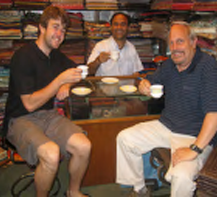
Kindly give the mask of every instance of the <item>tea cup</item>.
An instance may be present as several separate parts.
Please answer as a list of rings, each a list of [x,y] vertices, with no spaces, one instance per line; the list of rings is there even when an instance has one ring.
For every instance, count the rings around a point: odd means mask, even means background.
[[[110,54],[110,58],[115,61],[117,61],[119,59],[120,53],[119,51],[111,51]]]
[[[88,66],[84,65],[80,65],[76,67],[82,70],[82,71],[81,75],[83,80],[84,79],[85,79],[88,74]]]
[[[155,85],[151,85],[150,90],[151,92],[151,96],[154,98],[160,98],[163,94],[163,85],[159,84],[153,84]]]

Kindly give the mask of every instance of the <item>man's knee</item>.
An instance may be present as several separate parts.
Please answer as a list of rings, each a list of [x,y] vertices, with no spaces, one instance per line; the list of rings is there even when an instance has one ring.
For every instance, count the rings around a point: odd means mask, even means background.
[[[39,160],[43,166],[50,169],[51,170],[56,170],[59,164],[60,156],[60,150],[58,145],[51,141],[44,144],[43,144],[38,148],[37,152],[39,159]]]
[[[178,187],[187,188],[185,189],[190,188],[191,191],[195,186],[194,183],[194,178],[191,172],[188,171],[188,169],[182,168],[183,169],[177,168],[177,169],[175,168],[172,175],[172,183],[176,185]]]
[[[91,143],[89,139],[87,138],[85,134],[81,133],[76,133],[72,135],[69,139],[67,143],[67,149],[71,154],[75,154],[81,156],[86,156],[90,154],[91,148]]]

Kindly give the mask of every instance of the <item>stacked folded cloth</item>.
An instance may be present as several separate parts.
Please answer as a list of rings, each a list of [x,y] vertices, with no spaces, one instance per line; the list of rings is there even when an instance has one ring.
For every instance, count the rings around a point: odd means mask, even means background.
[[[3,125],[4,118],[5,114],[5,108],[7,100],[8,94],[9,93],[4,93],[0,98],[0,129],[2,129]],[[0,149],[0,153],[1,153],[0,157],[0,161],[6,158],[5,152],[1,149],[1,146]],[[2,75],[2,71],[3,73],[4,71],[3,72],[1,67],[0,69],[0,76]],[[7,70],[8,79],[9,77],[8,71]],[[1,87],[1,89],[3,88],[5,87]]]
[[[216,27],[217,23],[217,19],[215,17],[203,16],[203,18],[199,20],[195,21],[193,21],[190,23],[198,37],[198,45],[202,50],[203,51],[208,53],[213,56],[217,58],[217,49],[216,45],[217,35],[217,31]]]
[[[19,39],[22,37],[21,28],[21,13],[18,11],[12,10],[14,11],[7,10],[5,11],[0,11],[0,39]]]
[[[142,36],[146,38],[156,37],[164,40],[166,38],[167,34],[167,25],[170,15],[171,14],[167,11],[156,11],[154,12],[147,12],[139,14],[138,18],[140,27],[140,31],[142,32]]]
[[[181,0],[183,1],[177,0],[173,0],[172,5],[172,10],[192,10],[194,5],[194,0]]]
[[[23,32],[24,36],[23,34],[24,39],[37,39],[38,33],[38,25],[41,14],[37,13],[30,12],[26,14],[24,19],[23,22],[23,28],[24,28]]]
[[[13,47],[13,45],[12,40],[0,40],[0,66],[4,66],[9,64],[14,52]]]
[[[30,24],[26,24],[24,28],[24,38],[27,39],[37,39],[38,33],[38,25],[33,23],[32,24],[28,23]]]
[[[83,0],[51,0],[49,1],[53,4],[52,5],[61,7],[65,9],[84,9],[84,4]]]
[[[119,0],[120,4],[120,7],[133,9],[140,8],[140,9],[143,8],[141,9],[148,8],[146,9],[150,8],[151,2],[150,4],[151,0]]]
[[[109,22],[103,22],[103,21],[98,23],[94,22],[91,22],[85,21],[84,26],[85,30],[87,33],[88,38],[95,39],[103,39],[109,37],[111,33],[110,32],[110,26]]]
[[[66,35],[66,39],[76,38],[81,37],[83,37],[83,17],[82,13],[68,13],[71,23],[71,24],[67,31]]]
[[[199,173],[199,176],[197,180],[197,184],[198,192],[200,195],[201,196],[208,196],[212,197],[216,196],[217,192],[217,167],[216,169],[217,163],[217,148],[214,148],[211,154],[208,159],[203,168]]]
[[[86,7],[87,9],[91,9],[98,10],[96,9],[103,10],[109,10],[118,9],[118,1],[116,0],[86,0]]]
[[[151,39],[142,39],[136,38],[138,39],[134,39],[130,40],[134,45],[142,62],[152,62],[154,57],[154,51],[152,46],[153,44]]]
[[[14,0],[14,6],[20,8],[25,8],[23,9],[27,8],[25,9],[32,8],[30,9],[34,8],[39,9],[43,8],[42,9],[49,5],[50,4],[50,0]]]
[[[84,64],[85,60],[85,42],[87,42],[83,39],[78,39],[74,40],[68,40],[63,43],[60,48],[61,52],[63,52],[67,57],[75,62],[75,63],[80,64]]]
[[[12,6],[12,0],[1,0],[0,3],[0,8],[2,9],[11,8]]]
[[[151,5],[151,9],[154,10],[171,10],[172,8],[172,4],[173,0],[153,0],[152,4]]]
[[[153,37],[153,33],[152,22],[150,21],[141,21],[139,22],[140,28],[141,33],[142,31],[142,36],[146,38],[148,38]]]
[[[22,42],[17,42],[19,41],[14,42],[11,40],[0,40],[0,66],[8,66],[10,63],[12,57],[15,51],[17,50],[25,44],[25,43],[21,41]]]
[[[9,68],[1,67],[0,68],[0,88],[8,88],[9,82],[9,75],[10,73]],[[3,98],[1,99],[0,100],[0,111],[2,108],[2,101],[4,101],[4,98],[1,96],[0,98]]]
[[[127,35],[128,38],[137,37],[143,37],[142,32],[140,30],[140,26],[138,22],[132,22],[129,27],[128,36]]]
[[[141,28],[140,31],[142,32],[142,36],[145,38],[159,38],[163,40],[166,40],[167,38],[168,28],[168,24],[164,21],[149,21],[151,22],[146,21],[142,21],[140,22],[139,23]]]
[[[217,11],[217,0],[195,0],[193,9],[196,11]]]

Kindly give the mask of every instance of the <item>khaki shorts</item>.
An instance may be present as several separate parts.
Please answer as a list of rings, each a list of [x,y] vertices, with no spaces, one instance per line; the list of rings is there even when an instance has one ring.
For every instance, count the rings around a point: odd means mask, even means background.
[[[31,165],[36,165],[38,161],[37,154],[37,150],[39,146],[47,142],[52,141],[59,145],[61,153],[62,154],[67,157],[69,156],[68,151],[67,153],[66,148],[67,140],[75,133],[79,133],[84,131],[78,126],[71,122],[72,121],[67,118],[63,116],[59,115],[57,111],[53,109],[54,110],[43,110],[39,111],[26,115],[16,118],[11,119],[9,123],[9,127],[8,131],[7,138],[16,148],[21,157],[25,160]]]

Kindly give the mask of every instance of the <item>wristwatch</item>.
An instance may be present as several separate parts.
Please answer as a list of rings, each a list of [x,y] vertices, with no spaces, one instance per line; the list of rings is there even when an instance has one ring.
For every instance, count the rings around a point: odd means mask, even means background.
[[[203,151],[203,149],[199,148],[197,145],[193,144],[191,144],[190,147],[190,149],[198,153],[199,154],[201,154]]]

